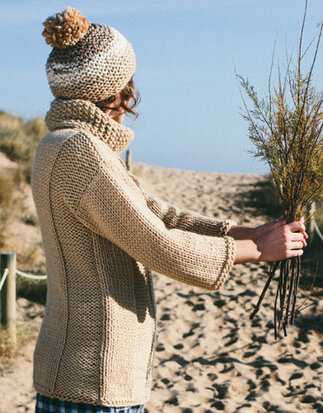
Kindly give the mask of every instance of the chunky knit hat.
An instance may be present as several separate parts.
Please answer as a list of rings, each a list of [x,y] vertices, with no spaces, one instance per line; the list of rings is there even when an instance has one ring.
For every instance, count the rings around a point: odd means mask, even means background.
[[[124,88],[134,73],[136,65],[135,54],[131,45],[124,36],[115,29],[111,27],[99,24],[92,24],[75,9],[67,7],[66,10],[49,17],[42,23],[45,27],[42,34],[53,48],[46,63],[46,70],[50,88],[55,98],[82,99],[96,103],[116,94]]]

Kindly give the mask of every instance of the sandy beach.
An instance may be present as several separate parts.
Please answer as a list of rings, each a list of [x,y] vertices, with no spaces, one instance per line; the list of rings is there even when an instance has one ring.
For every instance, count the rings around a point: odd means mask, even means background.
[[[275,290],[271,288],[259,313],[253,321],[248,320],[264,284],[268,265],[264,263],[236,264],[219,292],[211,292],[180,283],[161,274],[153,273],[153,277],[157,306],[158,328],[158,341],[154,361],[153,389],[151,399],[145,406],[147,413],[208,413],[220,411],[231,413],[276,412],[286,413],[311,412],[323,412],[322,384],[323,380],[323,300],[298,314],[295,326],[289,327],[287,337],[275,341],[273,331],[273,305]],[[183,209],[189,209],[217,219],[231,218],[239,224],[262,224],[270,219],[254,204],[251,194],[256,194],[265,179],[264,175],[196,172],[154,166],[139,162],[133,162],[133,172],[145,188],[166,201],[174,204]],[[33,412],[35,393],[32,387],[32,360],[34,341],[24,348],[17,360],[10,364],[0,378],[2,393],[0,404],[0,413],[12,413]],[[17,302],[19,319],[35,327],[35,337],[41,321],[42,306],[33,304],[20,297]]]

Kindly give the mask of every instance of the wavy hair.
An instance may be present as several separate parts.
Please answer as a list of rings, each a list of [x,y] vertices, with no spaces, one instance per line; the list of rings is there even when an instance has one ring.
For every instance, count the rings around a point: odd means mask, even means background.
[[[126,86],[121,90],[120,95],[120,102],[118,106],[112,107],[108,106],[116,100],[116,96],[114,94],[108,98],[95,103],[101,110],[108,110],[106,109],[117,111],[124,111],[128,114],[132,114],[136,120],[139,114],[134,109],[139,103],[141,99],[139,92],[136,88],[134,81],[134,76],[132,76]]]

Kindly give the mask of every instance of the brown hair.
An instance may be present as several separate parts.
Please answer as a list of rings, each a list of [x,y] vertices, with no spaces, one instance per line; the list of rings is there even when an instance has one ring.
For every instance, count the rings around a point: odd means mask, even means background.
[[[139,103],[141,99],[139,92],[136,88],[134,81],[134,76],[132,76],[126,86],[121,90],[120,95],[120,102],[118,106],[112,107],[108,106],[115,101],[116,97],[117,96],[113,95],[108,98],[95,103],[99,108],[103,110],[110,109],[116,111],[122,110],[134,116],[137,120],[138,114],[134,109]]]

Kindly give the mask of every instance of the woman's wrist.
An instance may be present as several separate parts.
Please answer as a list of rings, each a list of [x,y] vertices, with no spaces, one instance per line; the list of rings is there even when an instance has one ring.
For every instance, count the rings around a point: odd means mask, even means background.
[[[234,264],[244,263],[251,262],[256,262],[260,261],[261,253],[256,242],[250,239],[246,239],[248,240],[235,240],[236,248],[236,255]]]
[[[258,237],[257,232],[257,227],[252,226],[248,225],[232,225],[229,230],[227,234],[228,235],[232,237],[236,240],[249,240],[254,239]]]

